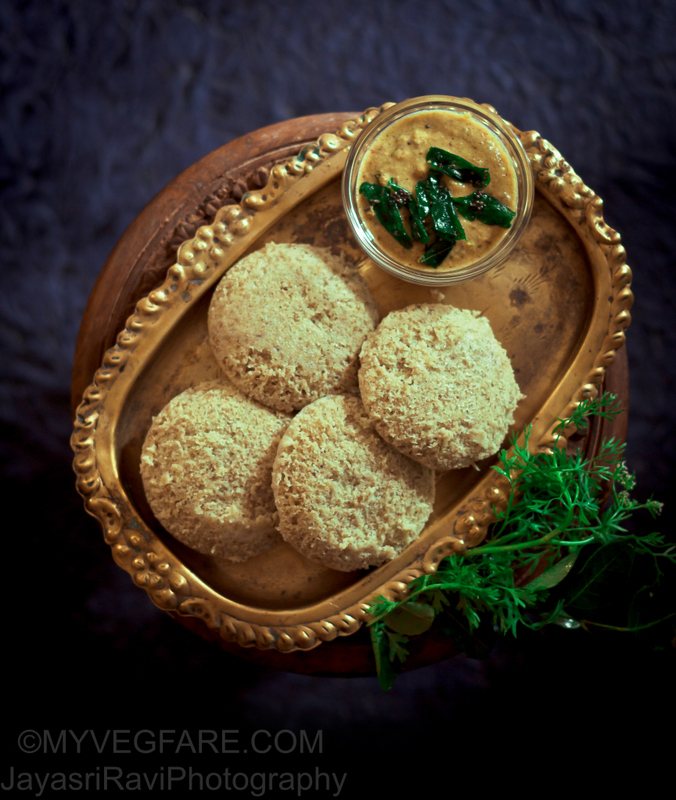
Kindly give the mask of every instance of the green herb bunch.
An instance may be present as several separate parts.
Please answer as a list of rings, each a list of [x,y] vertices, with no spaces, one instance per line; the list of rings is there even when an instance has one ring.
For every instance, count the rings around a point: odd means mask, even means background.
[[[638,633],[657,628],[657,645],[676,636],[676,615],[665,577],[667,570],[676,576],[676,547],[668,545],[659,532],[640,535],[628,532],[626,522],[641,508],[656,518],[662,506],[653,499],[641,504],[629,495],[635,483],[623,460],[624,445],[611,439],[604,442],[597,457],[586,459],[580,451],[572,455],[557,446],[550,452],[529,452],[529,427],[520,446],[514,439],[510,448],[502,451],[494,468],[508,480],[510,488],[506,509],[498,510],[484,542],[462,555],[455,554],[443,560],[435,574],[417,577],[409,584],[406,598],[397,602],[379,596],[370,607],[370,629],[379,679],[383,688],[389,688],[397,676],[397,667],[408,655],[410,639],[437,625],[470,655],[486,655],[495,633],[517,635],[520,625],[534,630],[553,623],[569,627],[601,627]],[[614,395],[582,402],[569,420],[561,421],[555,432],[560,436],[570,424],[582,431],[592,415],[608,418],[620,413]]]
[[[456,155],[437,147],[431,147],[425,157],[429,167],[427,179],[417,183],[413,194],[390,179],[386,186],[364,182],[359,190],[369,203],[380,223],[404,248],[411,249],[414,239],[426,245],[420,263],[437,268],[449,254],[458,240],[467,239],[458,215],[470,220],[477,219],[485,224],[509,228],[515,215],[513,211],[494,197],[482,191],[490,182],[489,170],[478,167]],[[475,187],[475,192],[455,199],[441,181],[441,175],[446,175],[457,181],[470,184]],[[406,229],[401,214],[402,206],[408,210],[411,232]]]

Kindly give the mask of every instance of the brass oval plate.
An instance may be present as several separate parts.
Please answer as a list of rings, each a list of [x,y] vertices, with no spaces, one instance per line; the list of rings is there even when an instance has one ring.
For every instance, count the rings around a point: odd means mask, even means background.
[[[145,502],[139,471],[140,449],[153,416],[182,389],[219,374],[207,341],[206,314],[212,290],[225,271],[244,254],[269,242],[305,242],[329,247],[350,259],[368,282],[383,314],[416,302],[440,302],[481,311],[508,352],[525,399],[518,407],[514,427],[518,434],[532,423],[531,448],[552,446],[552,430],[559,418],[566,418],[580,401],[595,394],[624,339],[632,305],[631,276],[619,235],[603,222],[601,200],[585,185],[555,149],[535,132],[519,133],[536,178],[537,195],[530,225],[510,261],[475,280],[438,290],[406,283],[386,274],[362,256],[348,230],[341,202],[340,179],[348,148],[365,125],[387,105],[344,123],[335,134],[326,134],[289,161],[273,168],[265,188],[246,194],[238,205],[223,206],[214,220],[181,246],[163,285],[141,300],[104,360],[78,407],[72,440],[77,486],[88,512],[99,520],[114,558],[161,609],[200,619],[226,641],[286,652],[311,649],[322,642],[355,632],[365,620],[373,596],[400,597],[413,577],[434,571],[441,558],[482,541],[494,506],[504,500],[503,486],[489,461],[474,468],[439,475],[435,510],[420,538],[392,562],[366,573],[338,573],[312,564],[285,544],[240,565],[200,555],[182,546],[160,527]]]

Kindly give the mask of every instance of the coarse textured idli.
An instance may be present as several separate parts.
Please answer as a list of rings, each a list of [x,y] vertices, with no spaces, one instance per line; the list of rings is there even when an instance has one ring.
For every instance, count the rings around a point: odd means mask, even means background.
[[[209,339],[214,353],[228,376],[245,394],[272,408],[282,411],[297,410],[324,395],[357,391],[358,354],[365,338],[376,327],[378,320],[377,306],[365,281],[348,265],[328,249],[301,244],[271,244],[236,263],[222,278],[213,295],[208,314]]]
[[[323,397],[304,408],[293,420],[282,437],[273,466],[273,491],[280,517],[279,530],[284,539],[309,559],[335,570],[351,571],[382,564],[394,558],[419,536],[432,511],[435,491],[435,472],[409,459],[385,442],[376,432],[358,396],[334,396]]]
[[[288,415],[273,411],[248,398],[226,379],[207,382],[186,390],[171,400],[153,420],[143,445],[140,469],[146,497],[155,517],[175,538],[197,551],[235,561],[243,561],[267,549],[280,540],[276,529],[278,521],[271,484],[272,465],[280,439],[290,420]]]
[[[359,385],[364,405],[379,434],[403,453],[421,463],[440,471],[469,466],[499,450],[514,419],[513,412],[522,396],[507,354],[493,333],[488,320],[475,312],[438,304],[420,304],[391,312],[365,342],[360,355]]]

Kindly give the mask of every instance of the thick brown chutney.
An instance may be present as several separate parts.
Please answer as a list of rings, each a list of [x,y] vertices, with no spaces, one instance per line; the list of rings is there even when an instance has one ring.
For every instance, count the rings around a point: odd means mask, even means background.
[[[484,191],[498,199],[512,210],[516,211],[518,196],[516,173],[507,150],[490,129],[468,113],[438,109],[415,112],[395,121],[381,132],[363,157],[357,181],[358,188],[364,182],[386,185],[391,177],[399,185],[414,194],[416,182],[426,179],[430,166],[425,160],[430,147],[438,147],[461,157],[476,166],[489,170],[490,182]],[[496,247],[509,231],[505,228],[460,218],[468,240],[458,241],[449,255],[436,271],[454,269],[471,265]],[[380,248],[400,263],[425,271],[433,270],[419,263],[426,246],[414,240],[412,249],[403,248],[378,221],[366,198],[360,195],[358,205],[361,216]],[[443,181],[454,197],[472,194],[476,187],[443,176]]]

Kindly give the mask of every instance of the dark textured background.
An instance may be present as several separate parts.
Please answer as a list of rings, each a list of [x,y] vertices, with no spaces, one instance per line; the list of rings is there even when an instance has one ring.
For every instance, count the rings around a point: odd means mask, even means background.
[[[170,179],[205,154],[241,134],[287,118],[334,110],[354,110],[431,92],[464,96],[490,103],[521,129],[535,129],[555,144],[589,186],[605,199],[605,219],[621,233],[634,274],[635,305],[628,340],[632,398],[627,456],[643,498],[651,493],[667,503],[661,526],[673,528],[674,449],[674,205],[676,102],[676,4],[663,0],[493,0],[430,2],[209,0],[200,3],[177,0],[75,0],[64,2],[6,0],[0,4],[0,216],[2,385],[0,391],[5,539],[4,651],[11,668],[10,693],[20,699],[21,711],[6,724],[8,754],[16,754],[15,734],[25,727],[209,727],[325,730],[324,770],[349,750],[376,764],[380,789],[399,786],[420,762],[441,754],[467,765],[472,753],[491,753],[515,746],[515,728],[531,760],[566,761],[560,731],[577,720],[587,756],[609,735],[618,747],[645,747],[658,715],[674,712],[674,654],[645,652],[615,639],[557,630],[500,644],[485,662],[463,657],[405,675],[388,695],[373,680],[309,678],[253,667],[203,642],[160,613],[113,562],[96,523],[84,514],[71,471],[69,389],[75,338],[88,295],[110,250],[139,211]],[[461,744],[475,725],[482,738]],[[347,767],[353,789],[359,770]]]

